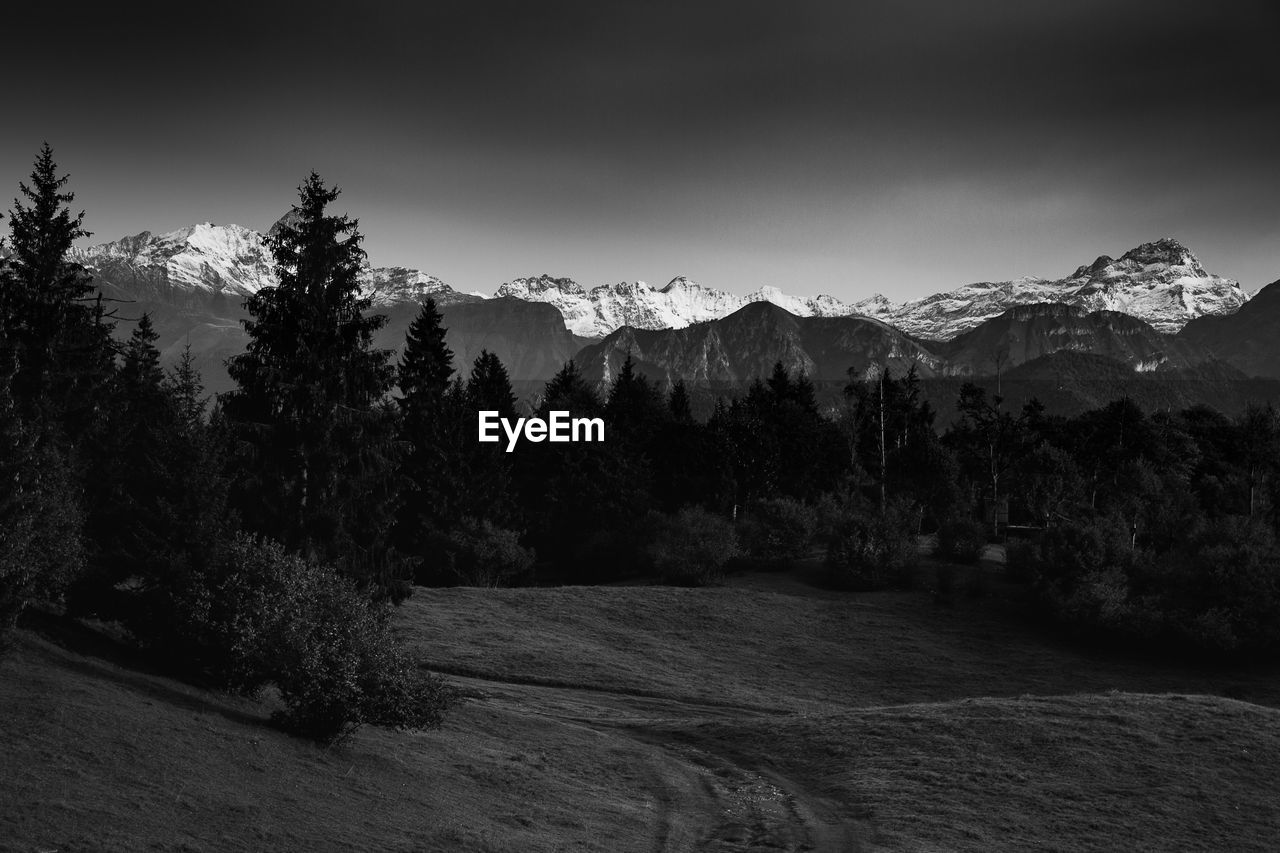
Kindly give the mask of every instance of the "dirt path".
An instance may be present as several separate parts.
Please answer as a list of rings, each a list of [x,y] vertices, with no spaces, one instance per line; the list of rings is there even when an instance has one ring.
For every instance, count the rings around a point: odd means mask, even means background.
[[[842,813],[840,804],[814,795],[802,785],[767,768],[747,766],[686,737],[676,744],[661,727],[785,714],[781,710],[610,691],[601,689],[517,683],[485,678],[455,676],[450,679],[471,699],[512,713],[541,715],[570,726],[581,726],[611,738],[620,738],[642,748],[647,762],[638,772],[640,785],[648,794],[653,815],[653,853],[692,851],[735,853],[742,851],[814,851],[836,853],[866,849],[870,828]]]

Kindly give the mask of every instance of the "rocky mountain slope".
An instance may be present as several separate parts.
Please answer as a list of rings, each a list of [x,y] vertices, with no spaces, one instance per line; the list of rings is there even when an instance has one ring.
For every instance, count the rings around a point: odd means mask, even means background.
[[[934,345],[930,349],[947,359],[952,373],[970,375],[987,375],[1012,368],[1043,356],[1063,352],[1087,353],[1106,357],[1126,365],[1129,370],[1144,372],[1185,367],[1204,360],[1208,357],[1192,345],[1160,333],[1143,320],[1115,311],[1090,311],[1070,305],[1043,303],[1015,307],[944,343]]]
[[[589,380],[611,382],[629,352],[639,371],[662,382],[681,378],[697,384],[737,384],[768,374],[779,360],[790,372],[803,372],[816,381],[845,380],[851,368],[861,373],[885,363],[902,372],[915,364],[922,375],[931,376],[946,369],[945,361],[893,328],[875,320],[859,317],[799,317],[770,302],[751,303],[726,317],[680,329],[650,330],[625,327],[578,352],[577,360]]]
[[[495,294],[551,304],[561,311],[570,330],[581,336],[602,338],[624,326],[640,329],[679,328],[724,317],[753,302],[771,302],[799,316],[841,316],[853,313],[853,308],[829,296],[806,298],[791,296],[773,287],[766,286],[744,296],[703,286],[684,277],[673,278],[664,288],[655,289],[642,282],[623,282],[587,289],[571,279],[543,275],[530,278],[518,278],[500,285]]]
[[[1280,378],[1280,280],[1263,288],[1234,314],[1223,316],[1204,316],[1191,321],[1178,334],[1178,339],[1232,364],[1248,375]]]
[[[215,307],[236,304],[263,287],[277,284],[272,256],[260,232],[237,225],[204,223],[161,234],[148,232],[73,251],[71,259],[88,267],[100,287],[120,289],[122,295],[186,307]],[[458,293],[435,276],[401,267],[373,268],[365,267],[361,279],[363,293],[380,307],[406,302],[419,302],[431,295],[440,303],[476,301],[481,297]]]
[[[1238,282],[1206,272],[1194,254],[1176,240],[1167,238],[1132,249],[1117,259],[1104,255],[1058,281],[1029,277],[1000,282],[981,282],[908,302],[895,303],[879,295],[852,305],[854,311],[882,320],[916,336],[931,340],[948,340],[1017,305],[1060,303],[1092,311],[1116,311],[1141,319],[1162,333],[1173,334],[1197,316],[1234,314],[1249,298]]]

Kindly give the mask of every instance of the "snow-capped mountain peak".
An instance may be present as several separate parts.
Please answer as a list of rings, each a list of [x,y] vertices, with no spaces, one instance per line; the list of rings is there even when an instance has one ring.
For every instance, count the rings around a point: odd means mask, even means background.
[[[135,293],[151,294],[171,300],[179,293],[195,298],[225,294],[243,298],[278,283],[274,258],[261,232],[234,224],[220,225],[206,222],[159,234],[145,232],[108,243],[73,250],[72,259],[88,267],[104,284],[122,284]],[[405,302],[420,302],[428,296],[444,299],[459,297],[450,286],[435,276],[403,267],[376,268],[366,265],[361,272],[361,292],[379,307]],[[287,215],[273,226],[273,230],[289,219]]]
[[[624,281],[602,285],[586,290],[570,279],[560,279],[544,276],[516,279],[501,286],[495,295],[547,302],[560,309],[571,332],[588,337],[603,337],[624,326],[643,329],[680,328],[724,317],[751,302],[769,301],[801,316],[849,314],[850,307],[831,297],[823,296],[810,299],[790,296],[776,287],[766,286],[745,296],[704,286],[685,276],[675,276],[662,288],[653,288],[643,281]]]
[[[1058,303],[1076,306],[1090,312],[1104,310],[1117,311],[1142,319],[1164,334],[1174,333],[1193,318],[1208,314],[1231,314],[1249,299],[1239,282],[1208,273],[1190,250],[1174,239],[1164,238],[1129,250],[1116,260],[1104,254],[1061,280],[1048,280],[1032,276],[997,282],[980,282],[903,303],[894,303],[878,295],[853,305],[855,310],[927,339],[948,340],[1015,306],[1042,303]]]

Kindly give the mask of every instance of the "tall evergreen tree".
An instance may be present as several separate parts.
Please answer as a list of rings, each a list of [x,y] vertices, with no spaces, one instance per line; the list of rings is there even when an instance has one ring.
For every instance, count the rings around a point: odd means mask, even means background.
[[[162,500],[166,468],[163,447],[173,420],[155,342],[158,337],[147,314],[143,314],[123,349],[122,365],[115,377],[107,427],[98,434],[87,461],[86,500],[86,531],[91,548],[91,564],[69,593],[69,605],[75,613],[111,619],[129,618],[124,605],[131,599],[116,588],[139,570],[143,553],[151,548],[158,502]]]
[[[684,380],[680,378],[672,385],[668,398],[668,408],[671,418],[678,423],[690,423],[693,419],[690,400]]]
[[[19,183],[20,199],[15,199],[10,215],[9,261],[0,273],[0,318],[12,332],[11,343],[18,352],[17,371],[13,379],[13,395],[20,408],[41,421],[46,432],[57,423],[74,443],[92,424],[111,367],[110,330],[99,302],[97,310],[86,302],[92,289],[91,278],[81,266],[68,261],[67,256],[75,240],[90,234],[82,227],[84,212],[73,215],[69,206],[75,194],[65,189],[69,175],[59,176],[51,148],[45,143],[36,159],[29,183]]]
[[[409,565],[388,543],[390,528],[399,497],[402,447],[396,438],[394,412],[384,401],[395,380],[390,351],[373,348],[373,334],[387,319],[370,313],[371,301],[360,295],[358,276],[365,256],[356,220],[326,212],[339,193],[312,172],[300,188],[300,201],[268,241],[276,262],[279,285],[263,288],[245,302],[252,319],[244,321],[250,340],[245,353],[230,360],[228,370],[239,387],[228,395],[225,409],[248,450],[238,496],[246,522],[308,556],[334,564],[379,595],[397,598],[407,595]]]
[[[443,318],[434,299],[429,297],[424,303],[407,331],[405,350],[397,369],[397,384],[399,388],[402,409],[413,408],[416,403],[438,402],[447,390],[454,370],[452,352],[445,342],[446,330],[441,324]]]
[[[599,414],[601,407],[600,400],[590,385],[584,378],[574,360],[570,359],[546,384],[538,410],[539,414],[545,416],[549,411],[556,410],[570,411],[574,416],[593,416]]]
[[[496,354],[483,349],[475,362],[467,384],[467,395],[476,411],[484,410],[497,411],[501,417],[511,418],[515,416],[516,400],[506,368]]]
[[[617,378],[611,387],[605,406],[605,413],[616,433],[630,434],[645,442],[650,439],[661,421],[665,420],[666,412],[659,390],[648,378],[636,371],[632,357],[629,351]]]

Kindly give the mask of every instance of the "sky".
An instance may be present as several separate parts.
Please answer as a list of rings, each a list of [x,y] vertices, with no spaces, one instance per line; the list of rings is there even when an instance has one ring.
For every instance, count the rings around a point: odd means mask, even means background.
[[[1255,289],[1280,277],[1280,65],[1274,58],[1280,3],[1162,0],[989,0],[646,2],[521,2],[325,3],[27,4],[3,12],[6,86],[0,113],[0,199],[12,197],[43,140],[50,142],[97,242],[206,221],[266,229],[287,209],[310,169],[344,190],[337,207],[359,219],[371,263],[422,268],[464,291],[488,291],[515,277],[549,273],[589,285],[640,279],[659,286],[678,275],[741,294],[769,284],[799,295],[918,297],[973,281],[1065,276],[1081,264],[1167,235],[1198,253],[1206,268]]]

